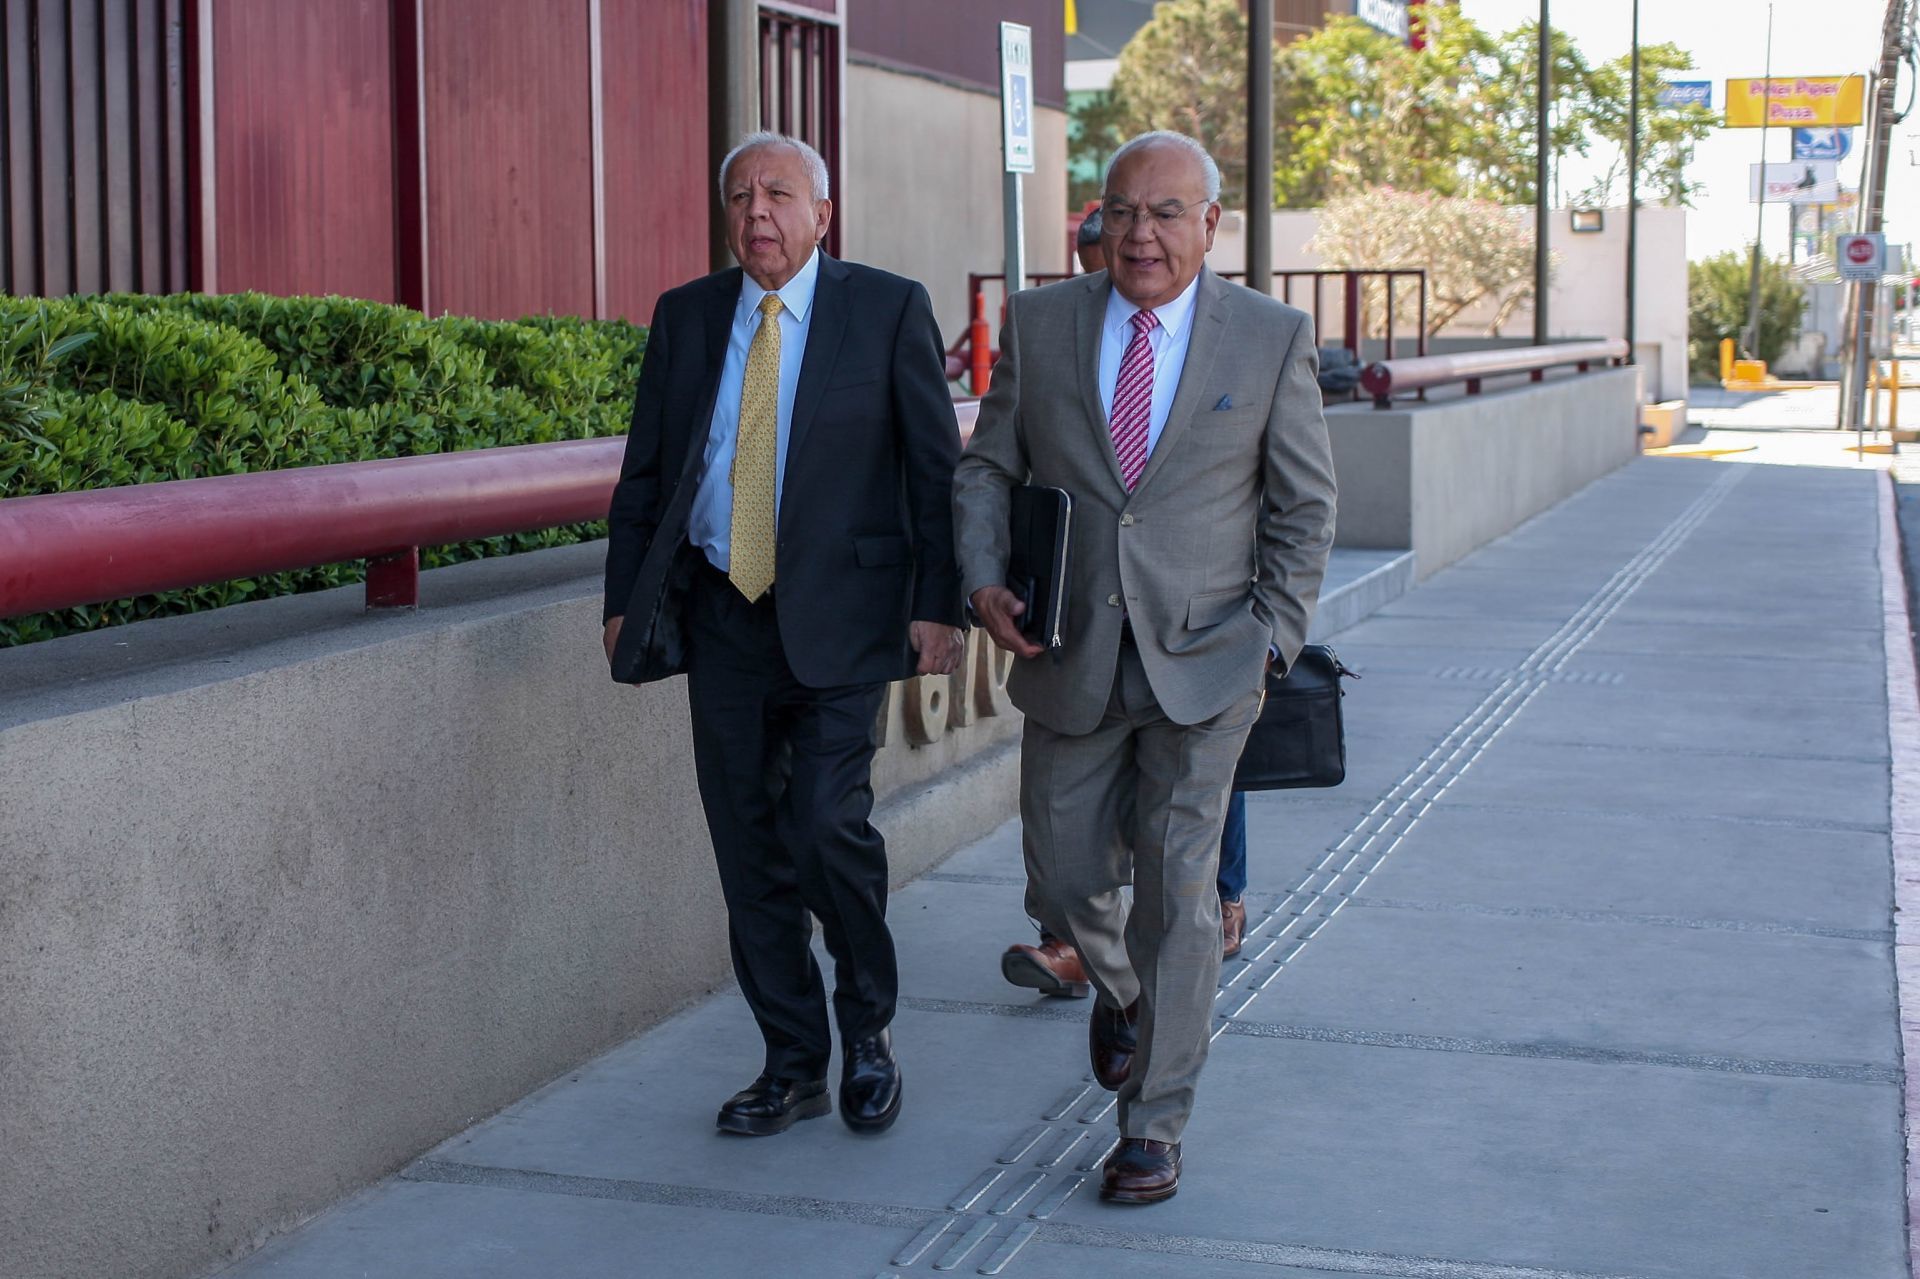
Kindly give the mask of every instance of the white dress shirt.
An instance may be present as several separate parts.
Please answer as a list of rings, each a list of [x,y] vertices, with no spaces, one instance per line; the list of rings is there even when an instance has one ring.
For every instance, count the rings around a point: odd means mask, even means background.
[[[1189,348],[1198,284],[1198,275],[1174,300],[1153,310],[1160,324],[1148,335],[1154,359],[1147,451],[1149,458],[1165,427]],[[1102,409],[1110,423],[1118,375],[1124,355],[1133,337],[1132,317],[1143,309],[1126,300],[1115,288],[1110,291],[1102,328],[1098,372]]]
[[[689,539],[722,573],[730,569],[730,542],[733,495],[731,471],[736,449],[743,383],[751,342],[764,318],[759,309],[767,291],[743,273],[741,295],[737,302],[697,490],[689,518]],[[777,443],[775,490],[776,512],[783,490],[794,400],[808,336],[820,261],[817,248],[794,277],[778,290],[783,309],[779,317],[781,345],[777,409]]]

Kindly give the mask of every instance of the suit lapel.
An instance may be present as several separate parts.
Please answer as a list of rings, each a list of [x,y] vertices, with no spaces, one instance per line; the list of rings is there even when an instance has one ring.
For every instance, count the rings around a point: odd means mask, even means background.
[[[733,316],[738,304],[743,273],[737,267],[718,274],[715,287],[705,303],[704,326],[705,381],[700,395],[698,415],[687,424],[687,453],[681,458],[683,474],[693,459],[704,457],[731,333]]]
[[[1110,427],[1099,389],[1099,368],[1104,321],[1111,290],[1109,278],[1103,272],[1089,280],[1075,305],[1075,364],[1087,421],[1093,432],[1097,448],[1106,459],[1111,476],[1121,491],[1125,490],[1124,477],[1114,452]]]
[[[1212,270],[1202,268],[1191,320],[1188,348],[1179,383],[1165,424],[1136,485],[1136,492],[1145,487],[1162,467],[1166,458],[1185,433],[1201,404],[1223,337],[1228,329],[1226,288]]]
[[[850,316],[849,271],[843,263],[820,250],[820,263],[811,310],[808,335],[793,406],[786,452],[788,475],[815,418],[817,409],[838,356]]]

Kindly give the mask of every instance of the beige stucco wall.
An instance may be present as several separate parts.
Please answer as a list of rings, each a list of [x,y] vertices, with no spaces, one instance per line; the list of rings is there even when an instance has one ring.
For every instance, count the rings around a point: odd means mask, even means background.
[[[358,587],[147,623],[0,652],[0,1276],[11,1279],[172,1279],[205,1273],[728,979],[726,927],[691,761],[683,680],[630,689],[609,682],[599,641],[601,543],[457,566],[425,575],[420,611],[366,616]],[[893,880],[902,882],[1013,813],[1019,720],[975,652],[969,676],[896,685],[874,779]]]
[[[846,257],[919,279],[928,286],[945,345],[959,337],[969,318],[965,283],[969,272],[999,272],[1003,267],[1001,134],[998,97],[919,76],[850,62],[845,90],[847,171],[838,203],[844,217],[842,249]],[[1029,271],[1066,271],[1066,113],[1041,107],[1036,113],[1036,171],[1024,179],[1027,260]]]

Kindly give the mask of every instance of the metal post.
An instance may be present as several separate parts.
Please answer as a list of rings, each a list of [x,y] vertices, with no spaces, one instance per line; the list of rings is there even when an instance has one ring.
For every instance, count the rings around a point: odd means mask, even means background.
[[[1640,0],[1633,0],[1632,11],[1629,135],[1628,145],[1627,202],[1628,215],[1626,255],[1626,301],[1625,334],[1628,365],[1635,363],[1637,268],[1637,213],[1639,205],[1638,188],[1641,76],[1639,29]]]
[[[1005,273],[1005,286],[1008,296],[1027,287],[1024,246],[1024,204],[1022,182],[1023,175],[1016,172],[1003,173],[1003,222]]]
[[[1246,175],[1246,286],[1258,292],[1271,295],[1273,179],[1273,0],[1250,0],[1248,9],[1248,149]]]
[[[1548,0],[1541,0],[1539,13],[1536,119],[1536,245],[1534,279],[1534,345],[1544,345],[1548,342],[1549,226],[1548,188],[1550,155],[1551,35]]]
[[[760,46],[758,6],[756,0],[717,0],[708,7],[709,41],[708,103],[709,107],[709,171],[716,175],[720,162],[741,138],[760,127]],[[718,271],[734,264],[727,242],[724,209],[716,198],[711,204],[709,265]]]
[[[1769,3],[1763,99],[1763,118],[1760,148],[1760,186],[1756,217],[1756,232],[1751,252],[1749,313],[1746,348],[1749,359],[1759,360],[1761,247],[1766,203],[1766,144],[1771,111],[1771,39],[1773,24],[1773,6]]]

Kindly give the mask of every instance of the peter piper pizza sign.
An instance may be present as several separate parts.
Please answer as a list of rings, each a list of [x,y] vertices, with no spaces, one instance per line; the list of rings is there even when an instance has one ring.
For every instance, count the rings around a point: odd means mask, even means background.
[[[1840,77],[1730,79],[1726,84],[1726,127],[1841,127],[1859,125],[1863,118],[1865,76]]]

